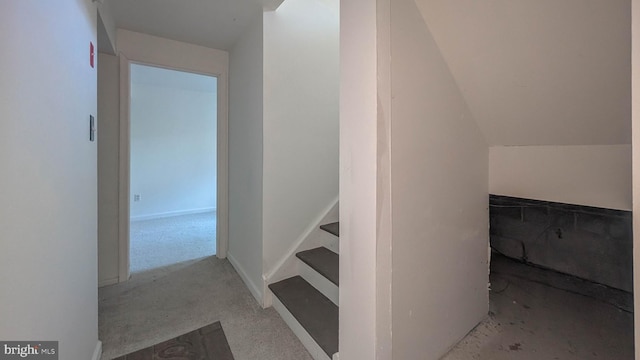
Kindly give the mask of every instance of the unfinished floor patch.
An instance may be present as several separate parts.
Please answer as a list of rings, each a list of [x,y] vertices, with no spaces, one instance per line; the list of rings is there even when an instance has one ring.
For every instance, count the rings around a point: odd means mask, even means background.
[[[612,303],[606,300],[607,296],[597,297],[581,294],[579,289],[565,289],[551,286],[539,280],[540,269],[532,268],[533,275],[527,278],[525,265],[494,257],[492,264],[490,303],[490,315],[458,344],[450,353],[442,359],[447,360],[559,360],[614,359],[619,360],[634,359],[633,330],[633,314],[626,309],[623,300]],[[550,272],[545,277],[554,278],[553,283],[567,283],[562,274]],[[621,296],[617,292],[611,296]]]

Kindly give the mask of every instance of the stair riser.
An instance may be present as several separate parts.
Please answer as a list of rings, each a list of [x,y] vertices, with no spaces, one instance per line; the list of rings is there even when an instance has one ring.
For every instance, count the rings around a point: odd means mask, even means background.
[[[332,360],[322,349],[288,310],[280,301],[277,296],[273,296],[273,307],[280,315],[285,322],[292,330],[312,356],[314,360]]]
[[[339,287],[334,284],[325,277],[312,268],[304,262],[298,259],[297,263],[298,269],[298,274],[330,300],[336,305],[339,306]]]
[[[339,238],[329,233],[324,231],[319,231],[318,236],[320,239],[319,243],[323,246],[334,252],[339,254]]]
[[[320,226],[321,229],[334,235],[338,237],[339,237],[339,222],[334,222],[330,223],[326,223]]]

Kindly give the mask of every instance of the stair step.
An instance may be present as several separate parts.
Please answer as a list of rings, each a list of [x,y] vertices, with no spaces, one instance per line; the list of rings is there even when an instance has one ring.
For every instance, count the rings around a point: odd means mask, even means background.
[[[339,222],[333,222],[335,223],[331,223],[323,225],[320,226],[321,229],[326,231],[336,236],[339,236]]]
[[[297,257],[337,286],[339,286],[339,255],[332,251],[324,247],[319,247],[314,249],[298,252],[296,255]]]
[[[338,332],[339,310],[337,306],[307,282],[301,276],[295,276],[270,285],[269,287],[273,293],[327,355],[331,358],[334,353],[338,352]]]

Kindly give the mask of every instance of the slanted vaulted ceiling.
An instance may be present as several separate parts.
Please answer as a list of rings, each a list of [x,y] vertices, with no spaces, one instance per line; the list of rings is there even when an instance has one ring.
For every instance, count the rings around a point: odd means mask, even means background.
[[[564,145],[629,144],[631,139],[631,0],[415,0],[474,116],[490,145]]]
[[[276,6],[268,3],[278,3],[271,0],[106,0],[111,8],[116,27],[207,47],[223,50],[229,50],[251,23],[261,16],[263,7]]]
[[[475,118],[490,145],[574,145],[629,144],[631,139],[631,8],[629,0],[415,0]],[[229,50],[241,35],[262,12],[263,6],[274,8],[283,0],[106,0],[113,9],[113,16],[117,27],[217,49]]]

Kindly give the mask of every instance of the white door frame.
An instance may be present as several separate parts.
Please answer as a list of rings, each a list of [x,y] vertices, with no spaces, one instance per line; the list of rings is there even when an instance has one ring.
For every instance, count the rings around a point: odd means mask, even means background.
[[[134,63],[205,75],[217,77],[217,95],[217,165],[216,254],[218,258],[226,258],[228,246],[228,63],[214,64],[211,68],[205,69],[176,61],[167,61],[168,56],[157,57],[132,54],[121,51],[119,55],[120,65],[120,85],[119,178],[119,257],[118,265],[119,282],[128,281],[130,274],[130,169],[130,65]]]

